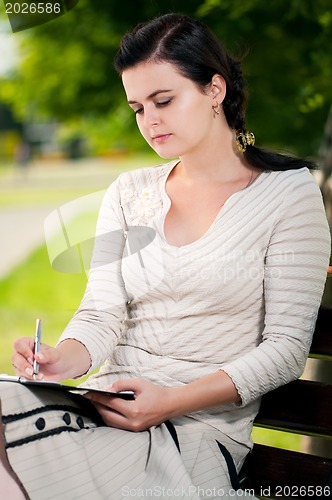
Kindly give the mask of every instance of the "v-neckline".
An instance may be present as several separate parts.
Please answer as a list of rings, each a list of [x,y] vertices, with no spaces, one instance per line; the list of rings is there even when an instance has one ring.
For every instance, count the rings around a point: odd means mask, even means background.
[[[162,211],[161,230],[162,236],[167,246],[176,250],[184,250],[199,243],[209,235],[216,223],[219,219],[226,206],[235,196],[241,193],[247,192],[251,187],[255,185],[257,180],[261,178],[263,173],[267,171],[262,170],[255,178],[255,179],[246,186],[240,189],[229,196],[220,208],[218,212],[212,222],[208,228],[200,237],[193,241],[184,245],[175,245],[170,243],[167,238],[165,234],[165,224],[166,218],[171,206],[171,200],[167,192],[166,187],[167,181],[171,173],[181,160],[177,159],[167,164],[168,168],[164,179],[162,184],[163,212]]]

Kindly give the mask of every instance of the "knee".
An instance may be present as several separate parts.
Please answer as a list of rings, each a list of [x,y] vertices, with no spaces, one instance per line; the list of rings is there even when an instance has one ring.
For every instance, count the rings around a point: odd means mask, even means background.
[[[12,382],[6,381],[0,381],[0,396],[1,410],[2,414],[9,414],[21,412],[22,408],[26,408],[27,402],[29,398],[29,394],[31,393],[28,388],[23,385],[19,383]]]

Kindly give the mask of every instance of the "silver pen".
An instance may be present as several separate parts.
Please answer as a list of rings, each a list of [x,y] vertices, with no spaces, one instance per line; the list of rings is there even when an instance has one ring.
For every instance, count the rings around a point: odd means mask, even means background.
[[[34,341],[34,349],[33,351],[34,355],[38,353],[40,349],[42,330],[42,322],[40,319],[36,319],[36,327]],[[33,365],[33,378],[35,379],[39,372],[39,363],[34,358]]]

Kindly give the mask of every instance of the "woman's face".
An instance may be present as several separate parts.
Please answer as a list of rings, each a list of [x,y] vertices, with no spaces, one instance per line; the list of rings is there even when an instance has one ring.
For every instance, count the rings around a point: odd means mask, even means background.
[[[198,148],[205,147],[215,121],[212,107],[215,103],[213,99],[212,91],[204,93],[189,79],[181,75],[175,65],[165,62],[144,62],[124,71],[122,75],[122,79],[129,105],[135,113],[138,126],[142,135],[150,146],[163,158],[173,158],[195,152]]]

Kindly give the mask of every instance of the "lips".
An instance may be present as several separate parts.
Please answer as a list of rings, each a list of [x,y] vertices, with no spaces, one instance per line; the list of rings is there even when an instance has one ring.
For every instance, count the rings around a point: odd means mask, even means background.
[[[162,143],[166,141],[172,134],[158,134],[154,136],[153,135],[152,140],[157,143]]]

